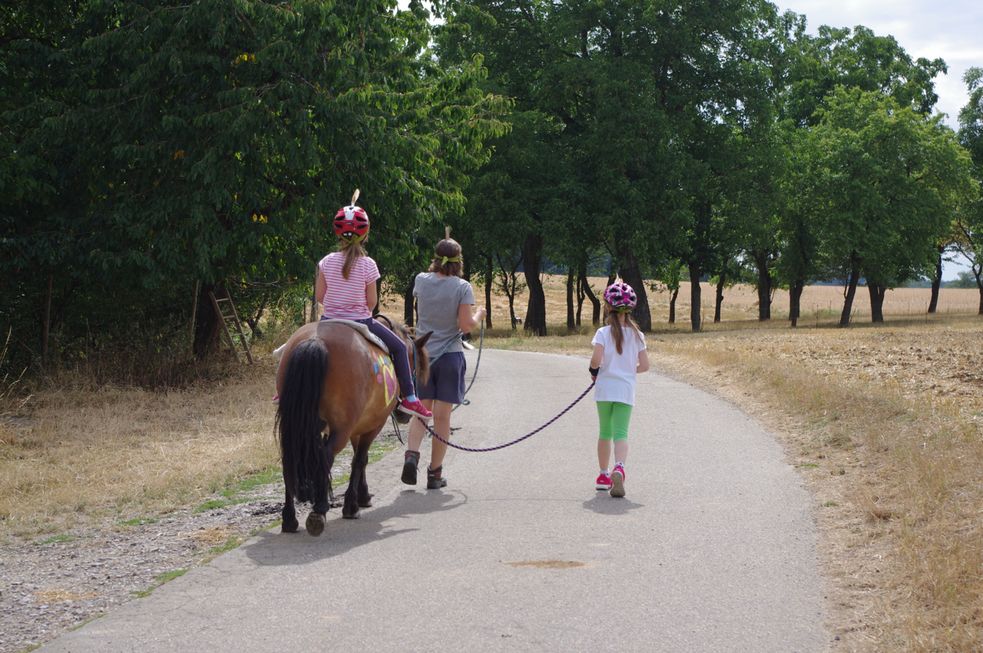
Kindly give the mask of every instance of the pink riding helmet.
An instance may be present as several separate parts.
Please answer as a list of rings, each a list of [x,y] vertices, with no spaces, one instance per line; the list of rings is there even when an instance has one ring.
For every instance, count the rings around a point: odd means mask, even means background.
[[[335,216],[333,223],[334,232],[337,237],[349,240],[354,239],[359,241],[365,238],[369,231],[370,225],[368,214],[363,208],[356,206],[354,204],[340,208]]]
[[[608,287],[604,292],[604,296],[605,302],[611,306],[616,312],[629,312],[634,309],[637,303],[637,296],[634,290],[627,283],[621,282],[615,282]]]

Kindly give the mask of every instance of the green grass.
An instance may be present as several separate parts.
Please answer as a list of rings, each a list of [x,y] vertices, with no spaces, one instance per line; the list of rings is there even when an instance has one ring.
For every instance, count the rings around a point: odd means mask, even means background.
[[[134,592],[134,596],[138,598],[145,598],[151,594],[158,587],[166,583],[182,576],[187,573],[188,569],[186,568],[181,568],[162,573],[155,577],[153,585],[147,589]]]
[[[281,470],[277,465],[236,480],[219,491],[220,498],[214,498],[206,501],[194,508],[195,513],[205,512],[230,506],[250,502],[249,494],[264,486],[279,482],[281,478]]]
[[[261,487],[281,482],[282,478],[280,467],[273,467],[240,479],[219,491],[220,497],[210,499],[193,508],[195,513],[200,513],[249,502],[253,499],[248,495]],[[397,441],[391,441],[387,439],[374,442],[370,449],[369,456],[369,464],[377,461],[400,445]],[[349,474],[347,473],[333,479],[333,486],[337,488],[348,482]]]
[[[225,543],[210,548],[207,553],[210,559],[228,551],[235,549],[244,541],[241,537],[234,535],[228,538]]]
[[[40,546],[59,543],[63,543],[73,541],[78,538],[74,536],[67,534],[59,534],[47,538],[37,543]]]

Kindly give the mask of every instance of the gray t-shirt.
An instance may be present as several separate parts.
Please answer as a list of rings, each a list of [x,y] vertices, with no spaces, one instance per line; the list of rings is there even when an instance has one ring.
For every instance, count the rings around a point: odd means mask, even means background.
[[[464,351],[459,335],[460,331],[457,322],[459,305],[471,305],[475,303],[473,290],[471,284],[457,276],[443,276],[433,271],[417,274],[413,293],[417,300],[418,323],[416,329],[417,334],[422,335],[430,331],[434,332],[427,344],[429,356],[436,357],[445,353]]]

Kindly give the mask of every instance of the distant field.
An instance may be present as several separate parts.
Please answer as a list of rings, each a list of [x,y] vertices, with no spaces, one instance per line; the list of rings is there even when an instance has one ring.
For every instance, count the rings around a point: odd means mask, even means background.
[[[808,286],[802,295],[800,324],[832,322],[838,320],[843,304],[843,288],[839,286]],[[886,317],[910,317],[926,315],[931,293],[930,289],[912,288],[902,288],[887,291],[883,309]],[[740,284],[725,289],[722,307],[722,321],[758,320],[757,293],[752,285]],[[977,314],[979,305],[979,292],[975,289],[942,289],[938,309],[939,314]],[[561,327],[566,321],[565,277],[554,275],[544,275],[547,300],[547,321]],[[668,291],[646,288],[654,328],[658,329],[668,321],[670,297]],[[676,305],[677,326],[688,327],[690,308],[690,282],[681,283]],[[851,315],[853,320],[870,321],[869,297],[865,286],[857,289]],[[493,295],[492,312],[495,328],[508,327],[508,304],[504,295]],[[789,292],[780,289],[773,294],[772,315],[773,320],[787,320],[789,309]],[[703,323],[713,321],[715,287],[707,283],[701,285]],[[529,294],[524,291],[516,300],[516,314],[520,319],[524,317]],[[606,278],[591,278],[592,289],[599,295],[603,291]],[[590,303],[585,301],[583,317],[590,322]],[[478,302],[483,304],[483,289],[475,287]]]

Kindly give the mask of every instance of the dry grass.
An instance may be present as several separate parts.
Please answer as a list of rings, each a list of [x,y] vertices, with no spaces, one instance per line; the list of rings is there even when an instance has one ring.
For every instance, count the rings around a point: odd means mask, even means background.
[[[198,385],[166,393],[132,388],[90,387],[82,380],[62,378],[57,386],[38,391],[29,403],[0,421],[0,534],[31,534],[64,530],[87,518],[125,519],[191,504],[239,478],[276,465],[277,453],[272,428],[272,367],[269,363],[246,368],[220,383]]]

